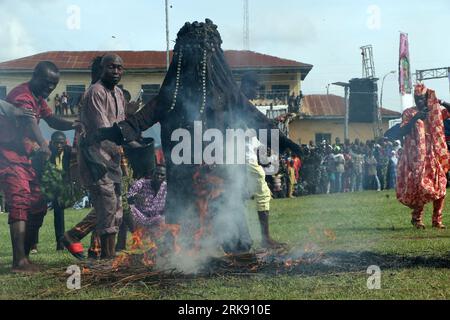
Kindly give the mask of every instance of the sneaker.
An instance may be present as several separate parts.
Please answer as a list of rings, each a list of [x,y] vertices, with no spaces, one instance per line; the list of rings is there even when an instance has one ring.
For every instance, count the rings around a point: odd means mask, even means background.
[[[30,254],[37,254],[38,253],[37,246],[33,246],[30,251]]]

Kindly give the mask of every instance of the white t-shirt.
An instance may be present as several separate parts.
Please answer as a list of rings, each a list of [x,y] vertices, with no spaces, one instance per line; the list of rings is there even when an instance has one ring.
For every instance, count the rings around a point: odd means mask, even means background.
[[[279,170],[279,159],[278,155],[274,154],[272,154],[268,159],[270,163],[270,165],[266,167],[263,167],[264,170],[266,175],[275,175]]]
[[[245,153],[246,151],[245,158],[247,163],[258,163],[258,158],[257,156],[258,150],[262,145],[255,135],[254,137],[251,138],[246,140],[246,144]]]

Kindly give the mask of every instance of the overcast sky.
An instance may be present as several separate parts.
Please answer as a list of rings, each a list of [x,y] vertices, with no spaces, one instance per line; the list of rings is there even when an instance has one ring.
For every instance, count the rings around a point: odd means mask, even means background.
[[[380,78],[390,70],[397,70],[398,60],[399,30],[409,34],[412,70],[450,66],[450,43],[448,34],[450,18],[450,0],[421,1],[417,0],[398,0],[394,1],[376,0],[369,1],[363,0],[250,0],[250,50],[312,64],[314,68],[302,85],[305,94],[326,93],[326,87],[328,83],[360,77],[362,68],[360,50],[361,45],[373,44],[376,74]],[[94,0],[0,0],[0,61],[14,59],[44,51],[63,50],[165,50],[165,23],[164,0],[130,0],[124,1]],[[224,42],[223,49],[243,49],[243,0],[170,0],[170,37],[173,45],[177,32],[186,21],[212,19],[219,27]],[[384,93],[384,106],[400,111],[397,76],[391,75],[386,78]],[[448,79],[426,81],[427,86],[435,89],[439,97],[450,100]],[[329,92],[344,95],[341,88],[331,87]]]

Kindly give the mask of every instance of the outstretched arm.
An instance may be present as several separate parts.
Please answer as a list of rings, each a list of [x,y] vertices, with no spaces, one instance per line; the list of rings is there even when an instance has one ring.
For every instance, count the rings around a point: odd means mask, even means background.
[[[139,138],[141,134],[141,132],[146,130],[158,122],[160,122],[164,113],[164,106],[160,101],[159,97],[157,96],[149,102],[137,113],[129,117],[125,120],[109,128],[99,129],[97,140],[109,140],[121,145],[126,144]]]
[[[69,121],[58,117],[53,114],[43,119],[52,129],[63,131],[67,131],[75,129],[78,125],[79,122],[75,121],[76,122]]]
[[[398,139],[400,139],[411,133],[410,132],[415,125],[418,120],[422,120],[426,119],[428,113],[428,109],[420,111],[414,115],[408,123],[400,127]]]
[[[241,97],[242,105],[242,109],[239,111],[242,112],[242,118],[246,119],[247,127],[255,129],[279,129],[275,121],[269,119],[264,115],[251,103],[250,103],[246,97],[242,95]],[[279,143],[280,151],[283,152],[289,148],[293,153],[297,155],[301,155],[301,150],[300,146],[291,140],[285,135],[280,131],[279,134]],[[270,139],[268,139],[268,147],[272,148]]]

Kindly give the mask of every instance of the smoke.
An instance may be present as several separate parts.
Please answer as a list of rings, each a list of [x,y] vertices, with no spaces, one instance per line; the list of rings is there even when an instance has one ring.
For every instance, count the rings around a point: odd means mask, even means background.
[[[221,169],[226,177],[224,190],[220,197],[209,202],[208,207],[207,219],[210,220],[211,233],[205,233],[200,242],[200,249],[195,256],[183,255],[174,258],[173,262],[177,263],[177,267],[185,272],[192,273],[197,273],[209,262],[212,257],[221,257],[226,253],[243,251],[241,252],[246,252],[250,249],[252,242],[248,227],[248,223],[246,219],[246,203],[245,199],[247,184],[245,172],[245,167],[236,165],[223,165]]]

